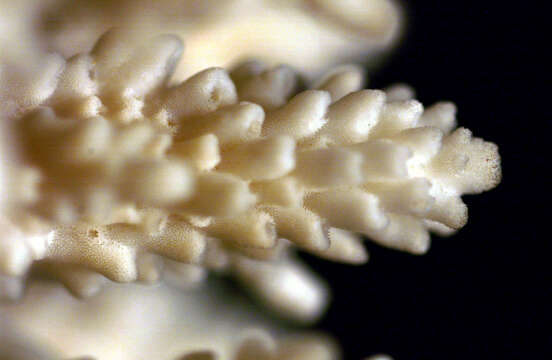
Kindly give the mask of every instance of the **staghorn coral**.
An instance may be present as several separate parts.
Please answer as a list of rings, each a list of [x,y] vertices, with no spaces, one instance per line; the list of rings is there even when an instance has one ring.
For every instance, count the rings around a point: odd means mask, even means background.
[[[369,260],[360,237],[366,235],[381,245],[423,254],[429,246],[429,231],[447,235],[464,225],[468,213],[459,196],[492,188],[500,179],[499,159],[495,146],[476,139],[465,129],[455,130],[454,105],[442,102],[425,109],[415,101],[413,89],[401,83],[381,91],[363,89],[364,71],[354,65],[336,68],[314,82],[321,70],[344,59],[370,55],[389,48],[397,34],[399,14],[390,1],[263,0],[185,1],[126,1],[58,0],[1,2],[0,21],[0,269],[0,296],[24,299],[0,306],[0,358],[103,359],[169,358],[188,359],[338,359],[334,343],[322,336],[288,336],[291,330],[241,306],[233,293],[213,280],[212,272],[232,276],[274,312],[307,323],[319,317],[329,299],[326,285],[293,257],[297,247],[328,259],[356,264]],[[251,54],[264,62],[245,62],[228,71],[213,68],[188,78],[209,65],[226,65]],[[90,52],[94,39],[111,25],[130,24],[132,31],[107,33]],[[37,277],[59,280],[77,297],[97,296],[81,301],[72,297],[57,284],[37,281]],[[145,38],[168,31],[187,39],[185,55],[177,37],[161,36],[144,43]],[[66,55],[83,52],[68,59],[41,53],[44,43]],[[116,284],[110,281],[160,283],[146,288],[138,284]],[[44,26],[37,34],[29,30],[39,19]],[[200,287],[193,292],[180,291],[173,287]],[[184,14],[179,10],[195,7],[195,12]],[[265,330],[242,333],[252,326]]]
[[[245,62],[229,72],[219,68],[209,68],[174,86],[168,83],[183,49],[179,38],[162,34],[136,48],[123,31],[108,31],[90,51],[65,60],[52,54],[28,72],[9,65],[0,68],[2,115],[11,140],[1,179],[5,186],[1,223],[0,253],[3,293],[12,297],[20,295],[27,273],[58,279],[79,297],[94,294],[108,279],[119,282],[155,281],[166,275],[188,286],[201,281],[209,269],[233,276],[274,311],[305,322],[318,318],[327,301],[326,286],[293,258],[290,244],[324,258],[356,264],[368,259],[359,233],[384,246],[419,254],[429,249],[430,230],[446,236],[465,224],[468,212],[460,196],[489,190],[501,180],[497,146],[472,137],[470,130],[456,127],[454,104],[440,102],[427,108],[411,98],[412,90],[400,84],[385,91],[362,89],[362,71],[354,66],[338,67],[307,89],[293,69],[286,66],[268,67],[260,62]]]
[[[134,39],[164,33],[175,33],[186,39],[187,51],[176,70],[176,80],[180,81],[210,66],[228,66],[245,57],[265,60],[272,64],[287,63],[312,76],[345,60],[365,60],[372,58],[388,49],[398,37],[401,23],[401,12],[392,0],[350,0],[337,2],[325,0],[202,0],[159,0],[154,2],[147,0],[57,0],[37,16],[36,25],[32,28],[38,38],[44,39],[50,48],[65,55],[88,51],[93,42],[104,32],[112,26],[131,27]]]

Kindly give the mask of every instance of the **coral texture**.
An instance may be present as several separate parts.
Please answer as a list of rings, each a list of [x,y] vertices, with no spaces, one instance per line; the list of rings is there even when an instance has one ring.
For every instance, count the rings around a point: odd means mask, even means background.
[[[220,68],[209,68],[176,85],[167,84],[184,47],[176,36],[161,35],[134,47],[123,32],[111,31],[102,36],[91,51],[64,60],[52,54],[31,72],[9,67],[0,68],[0,99],[9,141],[1,179],[6,184],[1,218],[0,263],[4,293],[15,297],[21,292],[21,283],[32,265],[34,273],[59,279],[74,293],[81,296],[93,294],[107,278],[119,282],[158,280],[163,266],[188,285],[203,279],[206,269],[230,273],[276,311],[305,321],[318,317],[326,301],[324,285],[291,257],[290,244],[324,258],[351,263],[363,263],[369,258],[361,242],[361,234],[384,246],[422,255],[430,248],[430,230],[446,236],[465,225],[468,211],[460,196],[489,190],[501,180],[497,146],[474,137],[468,129],[456,128],[454,104],[443,102],[424,108],[403,85],[385,90],[363,90],[363,72],[355,66],[339,67],[308,88],[290,66],[265,67],[261,62],[246,62],[228,72]]]

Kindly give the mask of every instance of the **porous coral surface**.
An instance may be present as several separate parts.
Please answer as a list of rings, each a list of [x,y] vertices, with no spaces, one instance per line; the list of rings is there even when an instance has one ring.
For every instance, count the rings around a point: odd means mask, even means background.
[[[156,281],[167,268],[183,283],[199,282],[208,270],[226,272],[237,278],[273,309],[303,321],[317,318],[327,301],[323,284],[294,260],[290,250],[296,247],[331,260],[353,263],[363,263],[369,258],[361,243],[363,235],[384,246],[419,254],[429,250],[431,230],[446,236],[466,224],[467,209],[460,195],[478,193],[494,187],[501,179],[497,146],[474,137],[468,129],[456,128],[455,105],[444,101],[425,108],[403,86],[381,90],[363,90],[363,72],[355,66],[337,68],[312,84],[287,66],[267,67],[261,62],[246,62],[229,71],[211,67],[173,86],[169,81],[184,47],[177,36],[160,35],[138,46],[128,41],[123,31],[111,31],[102,36],[91,51],[66,59],[53,55],[42,59],[32,71],[19,71],[13,64],[0,67],[0,96],[5,130],[2,177],[4,187],[0,242],[0,266],[3,295],[20,296],[22,284],[31,267],[34,274],[60,279],[75,295],[90,296],[108,279],[119,282]]]

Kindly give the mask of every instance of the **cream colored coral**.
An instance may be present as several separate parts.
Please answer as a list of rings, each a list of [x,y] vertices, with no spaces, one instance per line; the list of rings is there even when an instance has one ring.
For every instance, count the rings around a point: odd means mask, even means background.
[[[40,21],[46,10],[58,5],[60,0],[19,0],[15,1],[9,0],[0,0],[0,49],[0,62],[9,61],[26,61],[33,57],[41,47],[45,45],[39,41],[39,36],[34,29]]]
[[[381,355],[375,355],[368,358],[365,360],[393,360],[390,356],[379,354]]]
[[[58,284],[32,281],[28,289],[28,295],[18,303],[0,305],[0,359],[73,359],[80,358],[124,360],[149,359],[200,359],[269,360],[273,359],[322,360],[338,359],[338,352],[335,343],[324,336],[299,332],[281,325],[275,325],[260,311],[252,306],[246,298],[223,282],[210,279],[203,288],[192,292],[183,292],[165,284],[149,287],[132,284],[108,284],[99,296],[82,301],[66,293]],[[26,357],[22,353],[23,348],[27,348]],[[13,355],[18,348],[18,356]]]
[[[35,261],[37,272],[58,278],[77,294],[88,295],[102,283],[95,272],[117,282],[154,281],[161,276],[160,258],[231,273],[274,309],[302,320],[316,319],[327,303],[323,284],[297,265],[288,252],[291,244],[325,258],[358,264],[368,259],[357,232],[384,246],[420,254],[428,251],[431,231],[448,235],[466,224],[468,210],[459,196],[489,190],[501,180],[497,146],[472,137],[470,130],[456,127],[454,104],[438,103],[425,109],[419,102],[409,99],[409,89],[397,91],[361,90],[361,70],[355,67],[338,68],[310,89],[303,92],[296,74],[288,67],[269,68],[258,62],[245,63],[229,73],[221,68],[209,68],[174,86],[167,83],[183,49],[179,38],[162,34],[136,48],[122,32],[110,31],[99,40],[90,53],[79,54],[65,61],[55,56],[45,59],[41,68],[22,74],[6,66],[0,75],[6,127],[12,139],[9,170],[3,178],[9,190],[1,219],[0,268],[10,284],[17,284]],[[182,265],[192,282],[203,277],[197,267]]]
[[[40,15],[40,27],[32,30],[53,49],[67,56],[73,55],[75,51],[86,52],[103,32],[114,26],[129,27],[138,39],[161,33],[176,33],[186,39],[187,51],[176,70],[176,79],[180,81],[207,67],[216,66],[226,66],[246,58],[259,58],[272,64],[287,63],[312,76],[331,66],[347,61],[373,59],[375,55],[384,51],[392,45],[398,37],[402,18],[398,7],[392,0],[349,0],[345,1],[309,0],[227,0],[208,1],[184,0],[118,0],[104,1],[82,0],[57,0],[55,5]]]

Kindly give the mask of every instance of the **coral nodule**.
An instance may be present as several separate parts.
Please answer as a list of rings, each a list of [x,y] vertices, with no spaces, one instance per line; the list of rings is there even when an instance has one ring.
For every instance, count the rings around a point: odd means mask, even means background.
[[[208,270],[231,274],[271,308],[283,314],[306,322],[319,316],[326,301],[324,284],[298,263],[292,255],[294,246],[327,259],[355,264],[367,261],[362,235],[383,246],[420,254],[429,250],[430,232],[449,234],[465,225],[468,211],[460,196],[489,190],[500,182],[500,159],[495,145],[473,137],[469,130],[456,127],[455,106],[444,101],[425,108],[403,86],[386,90],[363,90],[363,70],[354,66],[338,67],[307,89],[302,78],[286,65],[268,68],[259,62],[245,62],[228,72],[220,68],[209,68],[174,86],[168,83],[184,47],[179,39],[169,35],[159,36],[136,47],[125,39],[124,32],[115,30],[104,34],[89,53],[79,54],[66,60],[54,55],[42,59],[33,71],[18,72],[17,66],[5,65],[0,71],[3,126],[1,171],[2,195],[0,249],[0,286],[5,296],[18,297],[27,274],[56,278],[78,296],[92,295],[107,278],[116,282],[155,281],[168,272],[177,272],[179,281],[199,282]]]

